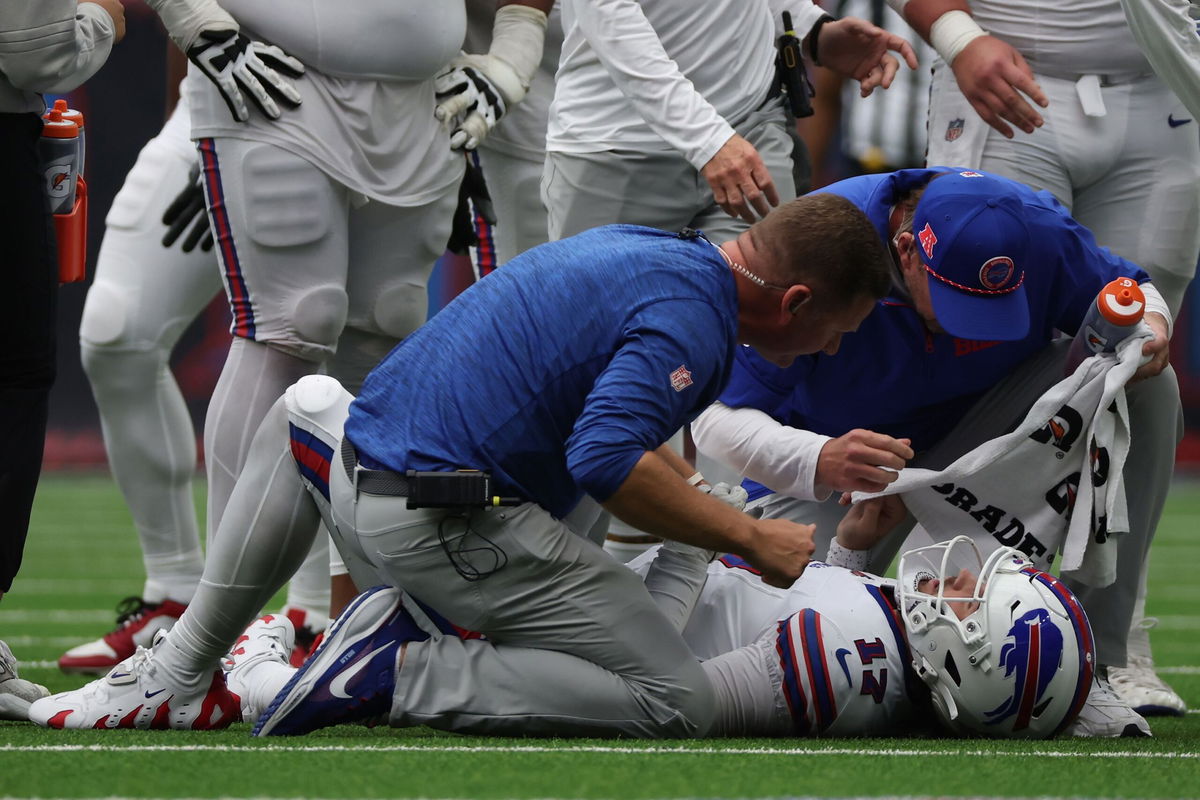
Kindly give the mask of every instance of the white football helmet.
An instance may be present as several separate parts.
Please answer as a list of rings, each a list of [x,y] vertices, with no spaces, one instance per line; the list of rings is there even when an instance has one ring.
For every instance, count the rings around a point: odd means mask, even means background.
[[[901,556],[897,594],[912,653],[914,670],[930,688],[934,707],[943,723],[956,733],[1011,738],[1048,738],[1060,732],[1075,719],[1090,692],[1095,658],[1091,628],[1080,604],[1068,588],[1054,576],[1036,569],[1025,556],[1013,548],[1001,547],[984,560],[971,538],[960,536],[943,543],[911,550]],[[957,575],[956,562],[966,562],[979,578],[971,597],[945,597],[946,581]],[[924,578],[938,579],[936,595],[916,590]],[[977,604],[961,621],[954,611],[955,604]]]

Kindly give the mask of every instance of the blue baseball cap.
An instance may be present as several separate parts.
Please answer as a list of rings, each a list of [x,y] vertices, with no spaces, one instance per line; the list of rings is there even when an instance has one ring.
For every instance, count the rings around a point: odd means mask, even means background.
[[[1029,328],[1029,313],[1024,284],[1031,246],[1029,230],[1025,222],[1023,201],[1009,182],[977,172],[964,170],[935,177],[927,186],[916,207],[913,222],[915,242],[927,272],[933,311],[941,327],[957,338],[985,341],[1010,341],[1025,338]]]

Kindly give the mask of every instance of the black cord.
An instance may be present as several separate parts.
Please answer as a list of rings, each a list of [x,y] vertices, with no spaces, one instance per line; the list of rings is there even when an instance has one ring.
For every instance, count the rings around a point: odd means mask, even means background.
[[[491,540],[470,527],[470,512],[448,514],[439,522],[437,532],[439,543],[456,572],[465,580],[472,582],[487,578],[506,566],[508,560],[505,551]],[[445,525],[452,520],[462,520],[465,524],[463,533],[454,544],[447,540]],[[489,568],[481,569],[472,563],[473,559],[478,560],[484,553],[490,562]],[[467,538],[472,534],[484,544],[467,547]]]

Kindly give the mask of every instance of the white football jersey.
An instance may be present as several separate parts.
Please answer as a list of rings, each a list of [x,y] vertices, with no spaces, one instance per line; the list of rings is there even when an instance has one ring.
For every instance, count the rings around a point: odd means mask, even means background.
[[[462,173],[462,155],[450,151],[448,131],[434,118],[433,75],[459,51],[466,29],[464,0],[428,4],[419,0],[378,0],[359,9],[357,4],[333,4],[333,0],[305,0],[297,5],[313,7],[274,32],[285,38],[303,62],[305,56],[342,74],[325,73],[313,62],[294,83],[303,98],[300,108],[286,109],[277,121],[254,111],[246,123],[236,122],[212,83],[191,69],[182,87],[192,105],[192,138],[231,137],[267,143],[301,156],[350,190],[390,205],[412,207],[432,202],[458,183]],[[264,25],[262,8],[272,4],[232,2],[222,3],[242,23],[248,35],[281,46],[238,16],[259,9],[253,21]],[[409,54],[396,61],[389,57],[366,58],[362,51],[376,46],[373,31],[399,29],[404,37],[387,41],[387,54]],[[341,16],[335,32],[318,27],[315,8]],[[396,74],[395,79],[379,80],[379,73]],[[368,17],[372,10],[387,14]],[[270,181],[269,174],[255,180]],[[306,45],[304,35],[314,38]]]
[[[750,645],[778,660],[765,671],[780,683],[774,689],[785,699],[796,736],[853,736],[885,734],[910,713],[912,707],[906,683],[914,678],[907,666],[912,662],[891,594],[891,581],[814,561],[788,590],[765,585],[758,572],[737,556],[725,555],[708,565],[706,582],[682,635],[697,657],[706,660]],[[629,563],[631,568],[644,576],[654,558],[654,550]]]
[[[1013,46],[1027,59],[1034,71],[1063,76],[1090,74],[1104,75],[1150,73],[1151,67],[1132,35],[1119,0],[970,0],[971,12],[982,28]]]

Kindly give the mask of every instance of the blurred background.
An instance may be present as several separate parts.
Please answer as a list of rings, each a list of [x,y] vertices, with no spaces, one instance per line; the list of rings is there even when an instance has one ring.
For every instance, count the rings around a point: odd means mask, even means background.
[[[81,89],[66,96],[71,106],[84,112],[88,135],[89,233],[89,271],[94,264],[108,208],[143,144],[158,132],[165,118],[167,40],[156,17],[140,2],[126,2],[128,33],[102,70]],[[871,104],[844,104],[855,116],[843,117],[842,88],[834,77],[817,68],[813,76],[817,91],[814,116],[800,124],[813,156],[813,188],[858,172],[902,168],[922,155],[927,66],[931,61],[927,49],[919,55],[924,66],[918,74],[903,69],[894,88]],[[89,281],[62,286],[58,299],[58,379],[52,395],[45,459],[46,470],[104,468],[105,458],[98,417],[80,362],[77,331]],[[218,376],[228,347],[228,311],[223,297],[211,305],[182,338],[173,356],[173,366],[199,430],[206,404]],[[1200,322],[1197,293],[1189,290],[1172,342],[1172,359],[1180,381],[1189,430],[1178,456],[1179,466],[1200,467]],[[432,314],[472,281],[470,267],[462,258],[448,257],[440,261],[430,285],[430,308]],[[882,0],[846,0],[827,4],[839,15],[852,14],[887,24],[888,11]]]

